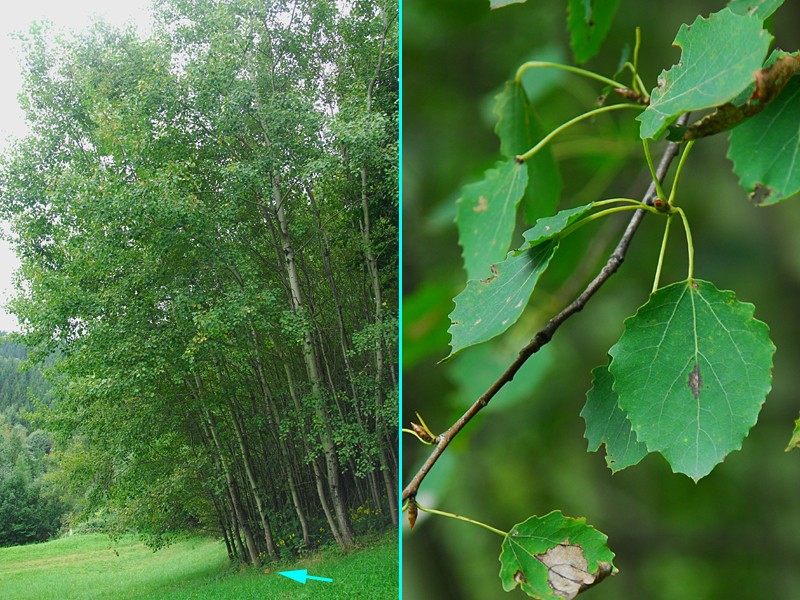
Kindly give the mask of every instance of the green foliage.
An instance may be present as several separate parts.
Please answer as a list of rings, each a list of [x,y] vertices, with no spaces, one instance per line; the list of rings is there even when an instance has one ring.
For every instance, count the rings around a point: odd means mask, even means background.
[[[741,186],[749,192],[751,200],[758,205],[774,204],[797,194],[800,189],[800,169],[795,159],[796,150],[800,145],[800,136],[795,125],[800,117],[800,79],[793,77],[775,100],[768,105],[763,111],[731,131],[728,157],[734,164],[733,169],[740,179]]]
[[[464,348],[489,340],[502,333],[518,320],[539,278],[547,267],[557,248],[557,242],[547,241],[530,248],[524,248],[516,252],[511,252],[505,261],[492,266],[492,275],[486,279],[468,281],[466,288],[454,299],[456,307],[450,315],[451,325],[448,331],[451,335],[451,357]]]
[[[730,0],[727,7],[733,12],[737,14],[747,15],[751,15],[763,20],[767,19],[770,16],[783,4],[784,0]]]
[[[154,548],[171,543],[177,530],[198,529],[227,538],[230,557],[257,563],[259,554],[278,559],[270,531],[271,514],[300,539],[308,536],[303,522],[322,519],[327,534],[303,540],[308,546],[332,539],[336,524],[325,521],[322,501],[335,508],[344,547],[351,544],[346,508],[366,489],[394,438],[387,407],[396,407],[396,344],[384,344],[397,313],[396,243],[397,169],[397,6],[377,0],[342,6],[308,1],[286,4],[168,0],[156,4],[154,32],[146,38],[101,23],[66,37],[35,27],[23,41],[25,91],[23,101],[32,132],[5,155],[0,173],[0,211],[12,224],[22,265],[14,309],[24,326],[34,362],[57,356],[53,374],[55,404],[40,416],[55,436],[63,471],[53,477],[83,500],[77,510],[117,536],[133,530]],[[376,330],[371,348],[353,355],[354,336],[367,323]],[[342,479],[338,485],[314,485],[322,477]],[[234,528],[248,546],[234,545]]]
[[[62,518],[68,507],[58,495],[58,489],[49,482],[48,476],[53,469],[49,455],[52,441],[41,429],[28,434],[23,425],[6,423],[0,418],[0,547],[18,545],[48,540],[58,532],[62,524]]]
[[[755,422],[771,385],[772,356],[776,350],[769,338],[767,325],[753,318],[754,305],[738,302],[732,292],[720,292],[710,282],[691,280],[670,285],[659,290],[626,323],[622,338],[608,351],[612,358],[608,369],[614,378],[614,391],[619,395],[618,404],[627,414],[637,438],[651,451],[661,452],[676,472],[684,473],[697,480],[706,475],[732,451],[741,447],[741,442]]]
[[[524,194],[528,181],[528,171],[525,165],[512,159],[497,164],[494,168],[486,171],[481,181],[464,187],[462,194],[456,202],[458,213],[456,219],[460,234],[459,240],[463,250],[464,264],[469,279],[477,279],[488,275],[492,264],[502,259],[508,251],[514,229],[518,204]]]
[[[38,403],[49,404],[52,400],[50,392],[50,387],[45,380],[40,369],[26,362],[27,354],[25,346],[6,340],[0,346],[0,413],[8,423],[14,424],[19,423],[29,427],[30,413]]]
[[[586,423],[586,437],[588,441],[588,450],[592,452],[597,451],[601,444],[605,446],[606,462],[609,468],[614,472],[639,463],[647,453],[647,447],[638,441],[625,411],[620,408],[618,401],[619,397],[613,387],[614,379],[606,366],[596,368],[592,371],[593,379],[592,387],[587,394],[587,400],[581,414]]]
[[[504,538],[502,552],[500,556],[501,567],[500,576],[504,590],[509,591],[519,587],[530,596],[539,600],[571,599],[613,572],[613,553],[607,548],[607,537],[586,523],[585,519],[575,519],[563,516],[560,511],[554,511],[542,517],[532,517],[514,526]]]
[[[513,24],[491,17],[505,32],[477,47],[498,61],[493,81],[506,79],[510,62],[521,66],[493,100],[501,156],[528,163],[550,147],[564,176],[564,196],[576,208],[556,213],[556,205],[526,233],[515,251],[477,272],[467,264],[479,257],[476,244],[462,254],[468,277],[450,315],[451,350],[445,375],[434,376],[421,357],[409,371],[408,414],[414,435],[431,446],[418,449],[413,439],[405,497],[410,515],[419,511],[478,522],[422,505],[457,504],[459,512],[506,514],[555,500],[588,514],[605,514],[607,525],[624,516],[628,525],[616,531],[622,545],[639,523],[665,520],[691,532],[710,519],[722,530],[760,508],[745,498],[734,512],[718,514],[719,499],[747,479],[745,464],[777,464],[764,441],[769,433],[752,434],[763,446],[753,457],[731,457],[755,425],[772,384],[774,345],[767,325],[754,318],[755,308],[694,275],[696,245],[699,265],[736,279],[778,319],[785,319],[763,278],[740,273],[767,270],[786,293],[796,278],[795,267],[785,267],[784,243],[772,244],[773,224],[795,218],[748,214],[752,207],[730,205],[731,189],[710,178],[713,146],[700,139],[730,129],[730,157],[744,189],[758,205],[773,204],[799,192],[793,160],[796,146],[797,56],[775,49],[767,60],[778,2],[731,2],[728,7],[681,27],[675,39],[682,59],[663,74],[649,97],[644,75],[653,65],[655,31],[641,33],[630,15],[622,15],[626,27],[637,29],[634,51],[624,51],[613,78],[575,67],[525,59],[542,51],[511,52]],[[521,588],[539,598],[573,597],[612,572],[613,567],[597,568],[565,539],[554,535],[547,548],[519,549],[516,556],[504,542],[503,589]],[[714,477],[690,489],[668,480],[658,461],[645,461],[632,473],[609,481],[569,451],[574,430],[570,407],[579,375],[589,360],[595,364],[600,353],[611,355],[608,366],[595,368],[583,411],[590,452],[605,444],[606,462],[613,473],[639,463],[648,452],[662,453],[673,470],[697,482],[725,461]],[[491,547],[474,535],[463,550],[439,545],[440,558],[413,542],[433,546],[448,526],[417,525],[409,539],[411,561],[418,567],[433,562],[458,574],[458,593],[488,598],[482,559]],[[423,312],[414,306],[409,332],[424,327],[426,348],[436,346],[430,327],[441,327],[441,298],[454,279],[414,250],[420,241],[447,240],[442,224],[450,211],[440,208],[409,233],[413,283],[424,281],[418,296],[440,305]],[[639,568],[632,587],[660,598],[682,593],[724,598],[739,588],[722,583],[706,584],[676,548],[671,555],[686,585],[665,585],[666,577],[651,579],[662,568],[648,531],[624,549]],[[452,181],[462,167],[489,162],[485,152],[476,160],[465,148],[439,149],[423,157],[445,171],[417,183],[415,169],[410,169],[411,202],[417,185],[429,192],[433,181]],[[571,73],[556,93],[536,97],[536,114],[521,82],[523,76],[553,68]],[[689,278],[659,289],[662,274],[674,275],[670,226],[678,215],[685,231]],[[529,389],[527,366],[553,338],[558,358]],[[627,319],[618,343],[606,350],[630,303],[642,304],[643,289],[653,274],[647,258],[657,259],[654,291],[634,316]],[[633,235],[657,239],[650,221],[667,220],[660,252],[633,248]],[[589,13],[602,3],[570,2],[570,32],[590,23]],[[592,237],[582,225],[625,210],[637,210],[627,224],[611,223]],[[552,25],[554,11],[530,6],[531,25],[540,34]],[[474,224],[471,234],[487,252],[497,220]],[[602,156],[615,154],[632,168],[604,176]],[[510,186],[490,186],[485,177],[471,207]],[[674,143],[658,149],[654,163],[648,142],[668,130]],[[641,111],[638,117],[605,124],[612,110]],[[447,591],[428,578],[412,592],[434,594]],[[475,481],[505,493],[496,497],[474,496]],[[602,91],[572,82],[573,73],[603,83]],[[463,201],[458,206],[459,241],[466,251]],[[637,126],[643,156],[624,144]],[[624,260],[633,278],[610,284]],[[649,171],[653,180],[650,192],[638,183],[635,174]],[[771,585],[771,568],[762,569],[758,589]],[[643,202],[616,196],[634,186]],[[793,344],[773,322],[775,343]],[[565,123],[546,135],[535,115],[547,123]],[[523,198],[537,186],[537,177],[530,171]],[[573,100],[584,103],[584,114],[574,117]],[[636,498],[636,515],[628,515],[627,498]],[[512,346],[498,362],[492,355],[504,346]],[[617,598],[622,587],[612,584],[606,595]],[[611,70],[609,57],[598,57],[606,74]],[[561,238],[574,234],[575,244],[560,246]],[[695,156],[702,165],[702,184],[697,179]],[[599,312],[583,316],[590,300]],[[795,226],[777,227],[790,236]],[[434,255],[447,257],[444,244]],[[798,445],[796,431],[787,449]],[[703,502],[703,517],[693,502]]]
[[[593,208],[594,203],[559,212],[551,217],[539,219],[534,227],[524,232],[526,244],[508,255],[505,261],[491,266],[492,275],[485,279],[468,281],[466,288],[454,299],[456,307],[450,316],[452,326],[448,329],[452,336],[450,357],[464,348],[486,341],[504,332],[516,322],[526,306],[539,278],[546,269],[559,247],[560,235]]]
[[[499,117],[494,131],[500,140],[500,153],[509,158],[512,158],[532,148],[543,136],[543,127],[528,100],[528,93],[522,80],[506,82],[503,90],[495,99],[494,113]],[[526,161],[528,172],[528,183],[522,200],[525,212],[526,222],[533,223],[538,217],[550,215],[558,203],[562,184],[557,165],[548,146]]]
[[[691,26],[682,26],[673,43],[682,49],[681,61],[668,71],[663,71],[659,77],[659,86],[652,91],[648,107],[638,118],[641,122],[640,134],[643,139],[659,137],[681,114],[695,110],[710,108],[723,104],[733,99],[752,82],[754,72],[760,69],[773,36],[762,29],[760,18],[735,14],[726,8],[705,18],[698,17]]]
[[[593,57],[598,51],[611,26],[615,14],[619,5],[619,0],[568,0],[568,19],[567,23],[570,34],[571,45],[576,63],[581,64]]]

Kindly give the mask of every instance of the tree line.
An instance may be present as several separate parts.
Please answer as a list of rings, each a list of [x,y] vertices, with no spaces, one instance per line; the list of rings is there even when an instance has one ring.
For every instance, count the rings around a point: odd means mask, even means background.
[[[37,403],[46,403],[50,401],[49,387],[38,368],[22,369],[26,355],[25,347],[7,340],[0,342],[0,547],[46,540],[58,532],[62,524],[62,516],[69,507],[48,480],[48,474],[53,472],[55,465],[50,456],[53,441],[48,434],[40,429],[31,431],[30,416]]]
[[[98,23],[87,31],[66,37],[39,23],[24,38],[24,107],[31,131],[4,156],[0,178],[3,216],[11,221],[20,264],[18,293],[12,303],[33,361],[58,357],[48,370],[56,402],[39,418],[55,436],[63,483],[83,496],[83,515],[101,519],[108,531],[138,530],[154,547],[168,542],[171,532],[198,525],[220,533],[232,558],[255,564],[331,540],[348,549],[359,531],[397,523],[397,198],[398,76],[396,3],[379,0],[334,1],[164,0],[155,4],[153,33],[148,36]]]

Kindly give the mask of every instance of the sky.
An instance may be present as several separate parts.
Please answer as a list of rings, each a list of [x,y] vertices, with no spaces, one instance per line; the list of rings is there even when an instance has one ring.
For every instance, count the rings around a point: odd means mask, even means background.
[[[14,33],[27,31],[32,22],[38,20],[49,20],[57,29],[76,30],[87,28],[95,17],[99,17],[111,24],[121,26],[133,21],[142,32],[149,31],[150,15],[150,0],[69,0],[23,0],[15,3],[7,3],[3,8],[3,15],[0,21],[0,124],[0,153],[6,149],[10,138],[25,136],[26,128],[24,116],[18,105],[17,97],[21,90],[21,78],[19,66],[19,44],[11,37]],[[0,240],[0,331],[17,331],[18,325],[15,318],[6,312],[5,305],[13,292],[12,275],[19,263],[7,242]],[[8,224],[2,224],[2,229],[6,228]]]

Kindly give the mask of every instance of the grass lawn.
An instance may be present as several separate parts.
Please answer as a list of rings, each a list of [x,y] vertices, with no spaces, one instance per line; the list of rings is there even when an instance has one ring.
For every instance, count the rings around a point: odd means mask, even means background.
[[[116,544],[105,535],[93,534],[75,536],[40,544],[0,549],[0,598],[18,600],[88,600],[103,599],[128,600],[193,600],[302,599],[393,600],[398,598],[398,555],[396,534],[377,536],[362,540],[362,547],[348,554],[343,554],[334,549],[326,549],[309,555],[295,562],[264,566],[270,571],[246,569],[236,572],[230,569],[223,542],[204,538],[189,538],[155,553],[132,537],[126,537]],[[309,580],[305,585],[280,576],[277,571],[307,569],[309,575],[331,578],[333,582]]]

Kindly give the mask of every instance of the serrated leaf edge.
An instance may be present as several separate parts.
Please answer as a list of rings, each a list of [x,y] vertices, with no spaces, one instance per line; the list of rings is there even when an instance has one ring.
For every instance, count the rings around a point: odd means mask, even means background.
[[[693,280],[711,284],[718,291],[731,297],[737,302],[748,308],[750,316],[746,319],[755,323],[764,329],[771,346],[770,358],[771,358],[769,383],[766,388],[762,399],[759,403],[759,409],[745,431],[738,445],[732,446],[726,455],[721,460],[714,464],[708,472],[697,477],[676,470],[661,452],[650,447],[646,441],[640,441],[646,446],[649,453],[658,453],[664,457],[673,473],[687,475],[696,483],[701,479],[706,476],[731,453],[741,450],[744,440],[748,437],[750,432],[757,422],[765,401],[772,388],[772,372],[774,368],[774,355],[776,348],[769,335],[770,328],[767,323],[755,318],[755,305],[751,303],[742,301],[737,298],[735,292],[731,290],[720,290],[710,281],[696,279],[678,282],[661,287],[657,292],[672,286],[683,285],[691,285]],[[621,408],[626,411],[630,420],[630,413],[625,407],[621,396],[616,389],[617,381],[610,369],[616,358],[611,352],[618,342],[610,348],[608,353],[611,358],[609,365],[609,371],[614,379],[612,387],[619,397],[618,403]],[[629,321],[637,317],[641,309],[648,304],[653,294],[651,294],[647,301],[637,309],[635,314],[626,318],[623,324],[623,332],[620,336],[620,340],[624,336]],[[633,426],[632,430],[636,433]]]

